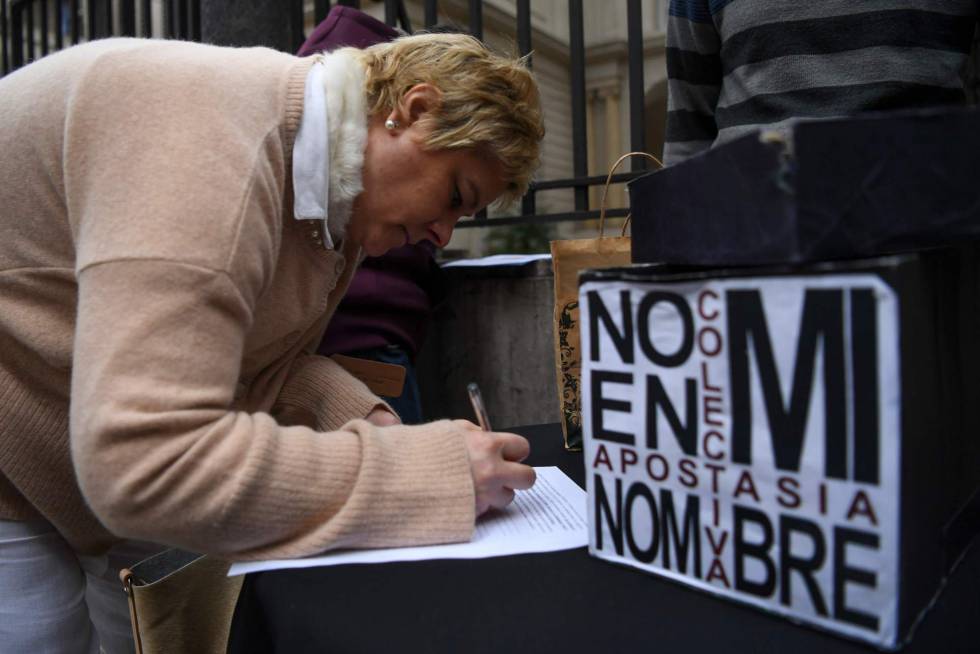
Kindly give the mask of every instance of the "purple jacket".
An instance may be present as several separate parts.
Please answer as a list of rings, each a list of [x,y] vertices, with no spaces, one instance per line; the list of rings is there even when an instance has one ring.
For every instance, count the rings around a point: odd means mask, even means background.
[[[365,48],[378,43],[391,40],[398,36],[397,30],[353,8],[338,5],[333,7],[321,23],[316,27],[297,52],[297,56],[306,56],[347,46]]]
[[[427,242],[416,245],[406,245],[393,250],[381,257],[366,259],[354,277],[346,294],[329,325],[318,350],[323,355],[351,352],[393,344],[403,347],[414,358],[422,344],[430,319],[432,306],[441,294],[442,274],[433,259],[434,246]],[[353,8],[338,5],[333,7],[326,18],[318,25],[297,52],[300,57],[347,46],[362,48],[395,38],[399,34],[395,29]]]

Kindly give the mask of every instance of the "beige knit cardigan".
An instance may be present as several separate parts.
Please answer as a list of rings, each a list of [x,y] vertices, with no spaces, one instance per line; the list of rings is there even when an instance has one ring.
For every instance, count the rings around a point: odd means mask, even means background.
[[[474,493],[462,434],[452,423],[378,428],[361,419],[380,401],[330,360],[311,355],[361,256],[350,243],[341,253],[324,249],[312,226],[292,219],[290,165],[310,61],[265,49],[236,49],[175,42],[112,39],[72,48],[41,60],[0,80],[0,519],[47,519],[78,551],[99,552],[121,537],[139,538],[237,559],[302,556],[326,549],[456,541],[470,538],[474,521]],[[304,415],[311,426],[284,426]]]

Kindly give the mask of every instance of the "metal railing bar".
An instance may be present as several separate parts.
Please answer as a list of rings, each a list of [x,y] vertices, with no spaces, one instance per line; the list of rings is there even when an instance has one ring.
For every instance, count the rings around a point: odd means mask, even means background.
[[[120,0],[120,30],[123,36],[136,36],[136,13],[135,0]]]
[[[29,3],[25,8],[26,16],[27,57],[27,61],[31,62],[35,60],[34,20],[34,7],[33,3]]]
[[[469,0],[469,28],[470,34],[483,41],[483,25],[482,0]]]
[[[351,7],[356,9],[360,9],[360,0],[339,0],[338,3],[339,5]]]
[[[172,0],[173,12],[171,18],[173,22],[172,31],[174,38],[179,40],[183,38],[183,24],[184,20],[183,11],[183,4],[182,0]]]
[[[576,178],[586,177],[588,173],[586,122],[585,71],[584,20],[582,0],[569,0],[569,25],[570,67],[573,149],[573,173]],[[589,204],[587,185],[575,185],[575,210],[587,212]]]
[[[530,4],[530,0],[518,0],[516,9],[517,31],[517,43],[520,57],[528,56],[527,64],[531,68],[531,59],[529,56],[531,52],[532,34]]]
[[[397,7],[397,0],[384,0],[384,22],[389,26],[396,27],[398,14]]]
[[[189,0],[190,5],[189,12],[189,18],[191,22],[191,31],[190,38],[197,42],[202,42],[201,11],[201,0]],[[303,31],[301,26],[300,32],[302,35]],[[301,45],[301,41],[297,48]]]
[[[23,65],[23,22],[22,18],[23,12],[23,7],[18,3],[14,3],[10,5],[10,13],[11,59],[11,71],[15,70]]]
[[[0,73],[6,75],[10,70],[10,62],[8,46],[8,12],[6,0],[0,0]]]
[[[526,216],[511,216],[478,221],[474,219],[462,220],[456,224],[456,229],[467,228],[505,226],[514,225],[581,221],[598,219],[600,215],[600,210],[592,210],[584,212],[572,212]],[[629,210],[625,208],[615,208],[606,210],[606,218],[624,217],[629,214]]]
[[[95,26],[96,18],[96,0],[88,0],[87,5],[86,36],[87,40],[90,41],[97,39]]]
[[[330,4],[329,0],[315,0],[314,5],[314,25],[317,25],[325,19],[330,9]]]
[[[483,4],[482,0],[469,0],[469,31],[471,35],[482,41],[484,36],[483,19]],[[475,214],[474,220],[481,222],[487,221],[487,211],[484,209]]]
[[[299,50],[305,40],[304,19],[304,4],[303,0],[291,0],[290,23],[290,30],[292,38],[291,51],[295,52]]]
[[[114,31],[113,11],[112,0],[102,0],[104,3],[105,14],[104,12],[105,26],[105,30],[103,33],[103,37],[109,37],[113,35]]]
[[[178,30],[178,38],[182,40],[188,40],[188,5],[187,0],[178,0],[179,15]]]
[[[398,0],[398,20],[403,30],[409,34],[413,34],[414,31],[412,27],[410,18],[405,5],[404,0]]]
[[[152,11],[151,0],[141,0],[140,35],[146,38],[150,38],[152,35],[152,18],[151,13]]]
[[[530,191],[522,197],[521,204],[521,210],[523,215],[529,217],[534,215],[536,210],[536,197],[533,191]]]
[[[424,25],[427,29],[432,27],[438,23],[438,4],[437,0],[424,0]]]
[[[80,34],[79,13],[78,0],[70,0],[69,4],[71,37],[72,45],[77,45],[80,41]]]
[[[641,0],[628,0],[627,9],[628,68],[629,86],[630,136],[631,152],[646,151],[645,122],[645,92],[644,88],[642,18]],[[647,169],[648,160],[644,157],[631,157],[631,171],[641,171]]]
[[[39,23],[41,27],[40,31],[41,47],[41,57],[46,56],[49,52],[49,41],[50,29],[48,5],[48,0],[39,0],[38,4],[40,12]]]
[[[64,48],[64,36],[62,27],[64,22],[64,8],[61,0],[55,0],[55,23],[56,27],[55,32],[56,37],[55,41],[56,49],[60,50]]]
[[[181,40],[188,40],[190,37],[190,21],[189,4],[188,0],[179,0],[181,14],[180,31],[180,36]]]
[[[521,57],[527,57],[527,66],[531,69],[533,63],[530,55],[532,44],[531,17],[530,12],[530,0],[517,0],[517,34],[518,52]],[[533,215],[536,210],[536,196],[533,188],[529,188],[528,192],[523,196],[521,201],[522,215]]]
[[[573,188],[584,186],[593,186],[606,184],[607,175],[594,176],[548,180],[544,180],[532,182],[531,189],[537,192],[538,191]],[[645,174],[647,171],[618,173],[613,175],[610,184],[616,184],[623,183],[631,181]]]

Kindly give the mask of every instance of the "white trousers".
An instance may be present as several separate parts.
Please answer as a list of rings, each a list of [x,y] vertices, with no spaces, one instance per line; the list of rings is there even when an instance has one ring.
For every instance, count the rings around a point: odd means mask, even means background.
[[[162,550],[163,546],[137,541],[124,541],[101,556],[78,555],[46,521],[24,522],[0,520],[0,654],[119,654],[134,652],[127,597],[118,578],[118,571]]]

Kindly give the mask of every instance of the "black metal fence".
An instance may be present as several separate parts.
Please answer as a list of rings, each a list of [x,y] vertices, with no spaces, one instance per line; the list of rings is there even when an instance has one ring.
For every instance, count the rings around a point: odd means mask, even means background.
[[[201,41],[200,18],[200,0],[165,0],[158,4],[159,11],[154,11],[152,0],[49,0],[0,0],[0,61],[4,75],[50,53],[75,44],[112,36],[134,36],[170,38]]]
[[[49,53],[78,43],[111,36],[133,36],[201,40],[201,0],[23,0],[0,0],[0,42],[2,46],[2,74],[7,74]],[[521,202],[519,215],[488,218],[485,212],[460,223],[459,227],[501,226],[528,223],[548,223],[598,218],[599,211],[589,206],[589,186],[605,184],[605,176],[589,176],[588,171],[588,150],[586,116],[585,49],[583,0],[568,0],[570,74],[573,177],[535,181]],[[641,31],[641,0],[627,0],[628,20],[624,27],[628,37],[630,138],[632,150],[645,150],[644,119],[643,35]],[[417,29],[436,25],[439,13],[438,0],[423,0],[424,20],[422,25],[412,25],[403,0],[384,0],[385,21],[410,33]],[[539,192],[565,188],[574,193],[574,210],[560,213],[538,214],[536,198]],[[516,0],[516,42],[520,55],[529,55],[533,52],[530,0]],[[304,3],[300,0],[287,0],[282,3],[288,12],[296,48],[303,39]],[[483,39],[483,0],[468,0],[468,26],[469,33]],[[646,171],[646,160],[634,158],[631,171],[614,175],[613,184],[629,181]],[[314,25],[325,17],[330,8],[330,0],[313,0]],[[626,216],[625,208],[607,210],[607,217]],[[349,0],[336,3],[360,8],[359,0]]]

